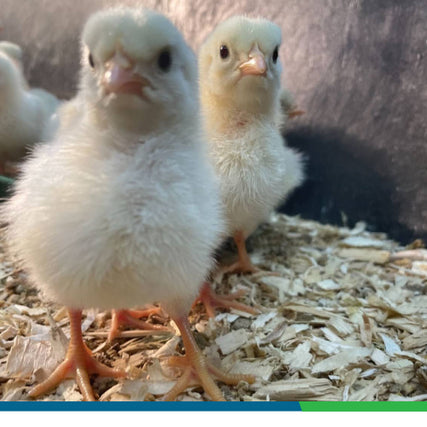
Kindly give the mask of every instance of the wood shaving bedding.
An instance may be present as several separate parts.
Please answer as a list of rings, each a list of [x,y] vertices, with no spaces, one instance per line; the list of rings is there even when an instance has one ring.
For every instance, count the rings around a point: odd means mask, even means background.
[[[189,316],[197,342],[211,361],[234,373],[254,373],[257,379],[252,386],[242,382],[234,387],[219,384],[227,400],[257,401],[262,400],[338,400],[427,401],[427,253],[419,241],[405,248],[387,238],[386,234],[367,232],[365,224],[359,223],[352,229],[328,225],[275,213],[269,222],[261,226],[249,241],[252,260],[264,270],[277,272],[280,276],[270,276],[262,272],[249,276],[218,275],[213,282],[219,293],[228,293],[243,289],[247,291],[240,301],[255,306],[261,314],[253,315],[236,311],[218,313],[215,319],[208,319],[202,306],[196,306]],[[0,228],[0,400],[26,400],[31,385],[45,378],[63,358],[66,350],[69,324],[64,308],[41,300],[36,290],[27,284],[25,273],[19,270],[5,252],[3,232]],[[164,362],[167,356],[183,352],[180,336],[170,333],[127,330],[110,345],[106,345],[111,313],[88,310],[84,315],[83,328],[85,340],[102,363],[127,369],[128,378],[121,380],[94,377],[94,391],[102,401],[158,400],[174,385],[177,373]],[[68,380],[39,400],[82,400],[74,380]],[[178,397],[179,401],[209,400],[200,387],[195,386]],[[223,259],[230,259],[230,251],[224,250]]]

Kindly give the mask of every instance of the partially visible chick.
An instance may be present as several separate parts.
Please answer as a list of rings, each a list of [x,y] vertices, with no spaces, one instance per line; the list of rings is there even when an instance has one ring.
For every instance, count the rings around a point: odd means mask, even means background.
[[[279,59],[279,50],[281,42],[281,32],[279,27],[266,19],[254,19],[236,16],[218,25],[205,41],[199,52],[199,76],[202,108],[205,127],[209,137],[210,155],[220,182],[222,200],[226,210],[229,235],[234,237],[239,257],[237,262],[225,271],[251,273],[258,270],[251,262],[246,249],[245,240],[269,215],[278,204],[284,201],[287,195],[303,181],[302,155],[287,147],[280,133],[277,119],[280,114],[280,78],[282,69]]]
[[[15,62],[20,68],[22,71],[22,65],[23,55],[22,48],[18,45],[12,42],[6,41],[0,41],[0,51],[4,52],[5,53],[15,61]]]
[[[0,51],[0,173],[4,171],[7,162],[19,160],[24,156],[28,148],[37,142],[46,141],[54,132],[56,128],[54,114],[59,103],[58,99],[49,93],[41,89],[29,89],[20,67],[11,51],[2,47]]]
[[[37,396],[55,386],[66,376],[74,374],[86,400],[94,399],[87,373],[96,372],[105,375],[123,375],[96,362],[83,342],[80,326],[82,309],[92,307],[103,309],[119,309],[135,307],[158,301],[181,331],[186,356],[170,362],[184,369],[184,374],[164,399],[173,399],[196,377],[213,400],[223,400],[223,395],[212,378],[215,374],[222,381],[236,383],[242,379],[253,381],[252,377],[227,375],[209,364],[198,347],[192,334],[187,315],[203,280],[213,262],[211,253],[218,244],[223,230],[218,189],[214,174],[210,167],[200,126],[197,84],[197,67],[194,55],[172,23],[162,15],[143,9],[116,8],[95,13],[87,22],[83,32],[80,88],[77,98],[84,103],[81,115],[72,126],[61,127],[53,142],[36,147],[17,182],[15,193],[3,211],[9,225],[7,235],[12,248],[18,255],[31,280],[50,298],[68,307],[71,323],[71,339],[66,359],[47,380],[33,389],[30,395]]]

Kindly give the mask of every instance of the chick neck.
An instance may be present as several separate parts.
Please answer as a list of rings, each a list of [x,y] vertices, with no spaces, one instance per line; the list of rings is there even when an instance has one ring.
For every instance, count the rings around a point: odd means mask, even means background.
[[[122,141],[127,141],[128,148],[132,151],[131,145],[139,144],[149,139],[154,136],[157,138],[163,134],[171,134],[178,135],[182,134],[182,129],[191,129],[195,127],[195,123],[200,123],[194,119],[194,115],[176,108],[156,114],[152,114],[142,111],[128,111],[127,114],[122,112],[114,114],[113,111],[94,105],[87,112],[89,122],[93,123],[97,128],[111,132],[111,134],[119,136],[113,143],[122,149]],[[132,140],[136,144],[131,144]]]
[[[210,93],[201,93],[201,100],[204,124],[205,128],[209,134],[231,134],[241,131],[255,122],[261,122],[265,124],[270,123],[272,126],[276,126],[277,120],[277,112],[279,108],[279,97],[275,97],[271,103],[264,103],[260,105],[253,103],[252,105],[246,104],[245,106],[237,105],[232,101],[232,97],[223,97]]]

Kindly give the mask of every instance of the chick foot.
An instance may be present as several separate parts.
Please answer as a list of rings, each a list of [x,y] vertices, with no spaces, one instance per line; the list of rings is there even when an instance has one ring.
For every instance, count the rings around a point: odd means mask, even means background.
[[[125,372],[120,370],[114,369],[104,365],[94,359],[89,348],[84,343],[81,330],[81,310],[69,310],[70,324],[71,322],[70,340],[65,360],[61,363],[47,379],[30,390],[29,397],[37,397],[53,389],[63,380],[74,376],[85,401],[94,401],[95,397],[90,383],[89,374],[97,374],[103,376],[112,377],[116,378],[125,376]]]
[[[246,247],[245,239],[244,235],[242,231],[236,231],[233,237],[237,247],[238,255],[238,260],[234,263],[229,266],[225,267],[220,270],[223,274],[252,274],[264,272],[266,275],[279,276],[279,273],[265,271],[253,265],[248,254]]]
[[[233,308],[242,311],[252,314],[258,314],[259,310],[245,304],[236,301],[238,298],[246,294],[246,290],[241,290],[228,295],[224,295],[222,296],[213,291],[209,283],[205,282],[202,287],[198,298],[195,303],[201,302],[204,306],[209,317],[215,317],[215,308],[224,308],[229,309]]]
[[[166,331],[170,330],[167,327],[156,325],[140,320],[140,318],[144,317],[146,318],[154,314],[162,315],[163,311],[158,307],[154,307],[144,310],[112,310],[112,321],[108,337],[109,342],[113,341],[120,333],[121,326],[130,326],[138,329],[145,330],[157,330]]]
[[[183,369],[182,375],[174,386],[162,399],[168,401],[173,400],[188,387],[199,384],[201,385],[212,400],[219,401],[225,401],[223,394],[215,383],[213,377],[217,380],[232,385],[236,385],[241,381],[245,381],[251,384],[255,381],[255,377],[251,375],[243,375],[229,374],[215,367],[208,362],[198,347],[190,328],[190,324],[185,316],[174,320],[181,333],[186,353],[184,357],[172,357],[168,359],[168,364]]]

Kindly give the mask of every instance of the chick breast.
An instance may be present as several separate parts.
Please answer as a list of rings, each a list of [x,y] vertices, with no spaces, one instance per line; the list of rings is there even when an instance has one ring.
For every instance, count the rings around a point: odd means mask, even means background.
[[[300,154],[286,147],[280,134],[272,126],[257,122],[233,134],[231,138],[224,136],[215,137],[211,140],[210,149],[210,155],[216,171],[220,179],[221,196],[225,207],[229,235],[238,230],[242,230],[246,236],[250,235],[261,222],[267,219],[272,210],[280,203],[284,201],[289,192],[301,183],[303,179]]]
[[[79,133],[75,133],[64,143],[54,143],[39,148],[37,155],[25,165],[22,178],[17,184],[16,195],[6,207],[6,217],[10,223],[8,235],[15,251],[19,254],[31,278],[49,297],[70,307],[97,307],[101,309],[131,307],[159,300],[174,310],[188,310],[211,263],[211,253],[219,241],[219,234],[222,228],[213,174],[202,166],[206,164],[201,150],[187,136],[175,134],[173,141],[159,140],[153,137],[135,145],[135,149],[125,153],[118,153],[113,142],[107,144],[103,133],[86,135],[84,123]],[[77,150],[74,141],[80,141]],[[99,149],[101,142],[103,147],[100,156]]]

